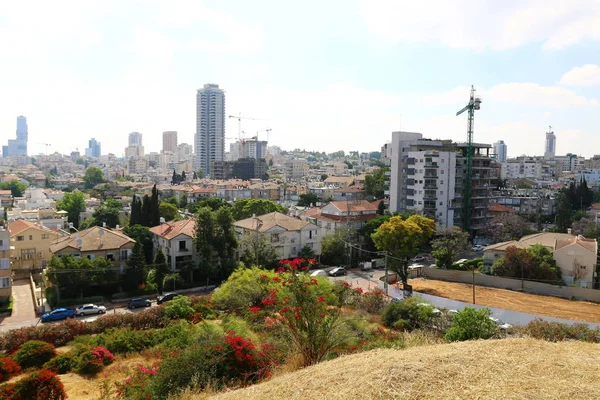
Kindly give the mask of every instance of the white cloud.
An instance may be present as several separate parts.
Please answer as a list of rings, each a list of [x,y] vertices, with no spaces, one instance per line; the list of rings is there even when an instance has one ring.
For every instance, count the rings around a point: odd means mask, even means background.
[[[575,67],[570,70],[563,75],[558,83],[565,85],[572,85],[589,86],[600,85],[600,66],[593,64],[587,64],[580,67]]]
[[[416,2],[412,0],[363,0],[360,4],[360,12],[371,31],[394,42],[417,43],[438,42],[452,48],[481,49],[509,49],[532,43],[542,43],[545,48],[558,49],[578,43],[584,40],[600,40],[600,3],[596,1],[576,0],[565,1],[555,0],[531,0],[507,3],[491,0],[475,2],[468,0]]]

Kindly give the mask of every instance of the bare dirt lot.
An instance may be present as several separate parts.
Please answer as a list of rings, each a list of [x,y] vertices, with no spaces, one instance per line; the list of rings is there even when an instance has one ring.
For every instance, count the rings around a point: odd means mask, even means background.
[[[566,319],[600,323],[600,304],[582,301],[574,301],[555,297],[543,296],[487,287],[476,286],[476,304],[528,313]],[[418,278],[409,281],[415,291],[465,302],[472,302],[472,286],[467,284]]]

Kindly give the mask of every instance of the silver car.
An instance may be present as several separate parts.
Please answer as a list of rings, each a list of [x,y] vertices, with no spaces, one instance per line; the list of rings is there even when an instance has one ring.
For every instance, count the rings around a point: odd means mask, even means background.
[[[75,314],[76,316],[80,316],[94,314],[104,314],[106,311],[106,307],[93,304],[86,304],[79,307],[75,310]]]

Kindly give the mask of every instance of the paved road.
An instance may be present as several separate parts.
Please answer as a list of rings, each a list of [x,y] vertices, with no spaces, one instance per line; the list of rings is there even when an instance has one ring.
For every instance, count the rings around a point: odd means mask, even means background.
[[[29,325],[32,320],[36,320],[36,315],[30,286],[28,280],[18,280],[13,282],[12,290],[13,302],[13,308],[12,315],[1,320],[0,323],[0,331],[11,329],[15,327],[19,327],[25,324]]]

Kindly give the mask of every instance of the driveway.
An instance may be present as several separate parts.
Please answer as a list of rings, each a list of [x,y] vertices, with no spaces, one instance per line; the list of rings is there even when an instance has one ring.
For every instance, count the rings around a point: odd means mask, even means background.
[[[19,327],[28,322],[37,319],[34,307],[31,290],[29,283],[29,280],[18,280],[13,282],[12,290],[13,306],[12,315],[3,319],[0,323],[0,332],[14,327]]]

